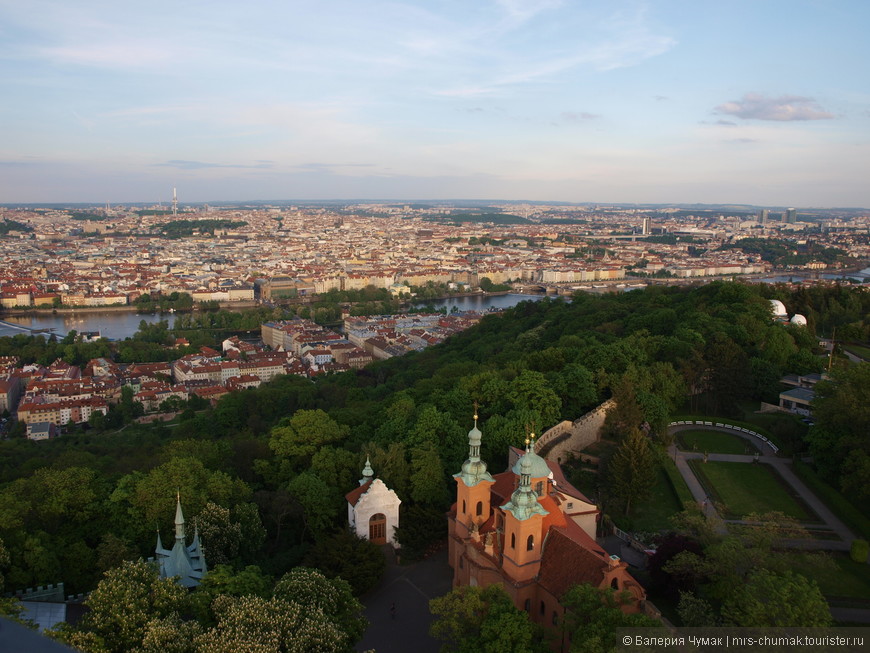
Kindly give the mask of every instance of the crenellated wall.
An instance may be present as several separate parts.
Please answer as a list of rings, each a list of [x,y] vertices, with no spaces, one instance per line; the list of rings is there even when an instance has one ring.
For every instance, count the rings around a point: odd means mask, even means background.
[[[545,432],[535,443],[535,452],[542,457],[550,460],[563,461],[567,459],[570,454],[577,455],[586,447],[600,439],[600,434],[607,412],[616,404],[612,399],[605,402],[575,421],[563,421]]]

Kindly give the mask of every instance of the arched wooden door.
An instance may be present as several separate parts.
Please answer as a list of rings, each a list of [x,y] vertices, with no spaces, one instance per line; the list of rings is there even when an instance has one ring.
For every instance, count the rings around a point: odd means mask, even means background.
[[[386,544],[386,516],[382,513],[376,513],[369,519],[369,540],[376,544]]]

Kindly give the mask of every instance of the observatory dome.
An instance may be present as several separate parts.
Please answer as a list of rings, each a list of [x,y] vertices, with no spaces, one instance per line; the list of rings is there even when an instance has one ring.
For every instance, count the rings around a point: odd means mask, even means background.
[[[779,300],[770,300],[771,309],[775,317],[782,317],[787,315],[786,309],[783,303]]]
[[[789,323],[800,326],[807,326],[807,320],[805,316],[800,314],[795,314],[791,319]]]

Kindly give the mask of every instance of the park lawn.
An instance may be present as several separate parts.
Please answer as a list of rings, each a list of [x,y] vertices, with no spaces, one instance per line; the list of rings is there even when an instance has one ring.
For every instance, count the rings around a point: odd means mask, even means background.
[[[641,532],[657,532],[668,528],[671,516],[681,511],[683,507],[677,496],[670,479],[662,466],[658,465],[656,469],[655,483],[646,497],[635,502],[628,517],[620,512],[611,516],[618,527],[626,531]]]
[[[837,552],[830,555],[836,566],[834,571],[809,569],[801,572],[809,578],[816,581],[824,596],[834,598],[841,598],[870,599],[870,564],[854,562],[846,552]]]
[[[849,344],[844,346],[843,348],[866,360],[870,360],[870,348],[860,345]]]
[[[677,438],[681,450],[713,453],[732,454],[754,454],[758,450],[751,441],[727,432],[709,430],[690,430],[677,432]]]
[[[814,515],[790,494],[785,483],[771,466],[763,464],[712,461],[705,463],[699,460],[692,460],[691,465],[704,486],[711,489],[714,500],[725,505],[725,519],[741,519],[748,514],[779,511],[803,523],[818,521]]]

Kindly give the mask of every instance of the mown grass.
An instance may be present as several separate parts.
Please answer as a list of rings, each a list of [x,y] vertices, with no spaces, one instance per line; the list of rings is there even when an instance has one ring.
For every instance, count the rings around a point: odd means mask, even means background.
[[[813,469],[804,463],[797,461],[793,465],[793,470],[800,479],[855,535],[861,538],[870,540],[870,518],[838,491],[819,477]]]
[[[836,566],[836,571],[811,569],[797,569],[798,572],[817,582],[823,594],[830,598],[840,598],[863,599],[870,602],[870,565],[853,561],[847,553],[838,552],[830,555]]]
[[[724,507],[723,517],[727,519],[740,519],[751,513],[762,513],[772,511],[779,511],[801,522],[808,523],[818,521],[818,517],[786,489],[786,484],[770,465],[746,463],[691,460],[689,464],[713,500]]]
[[[665,466],[669,463],[673,466],[673,462],[666,459],[659,464],[656,470],[655,483],[646,497],[636,502],[627,516],[620,513],[611,515],[617,526],[625,531],[646,532],[656,532],[667,528],[672,516],[683,509],[683,502],[673,484]]]

